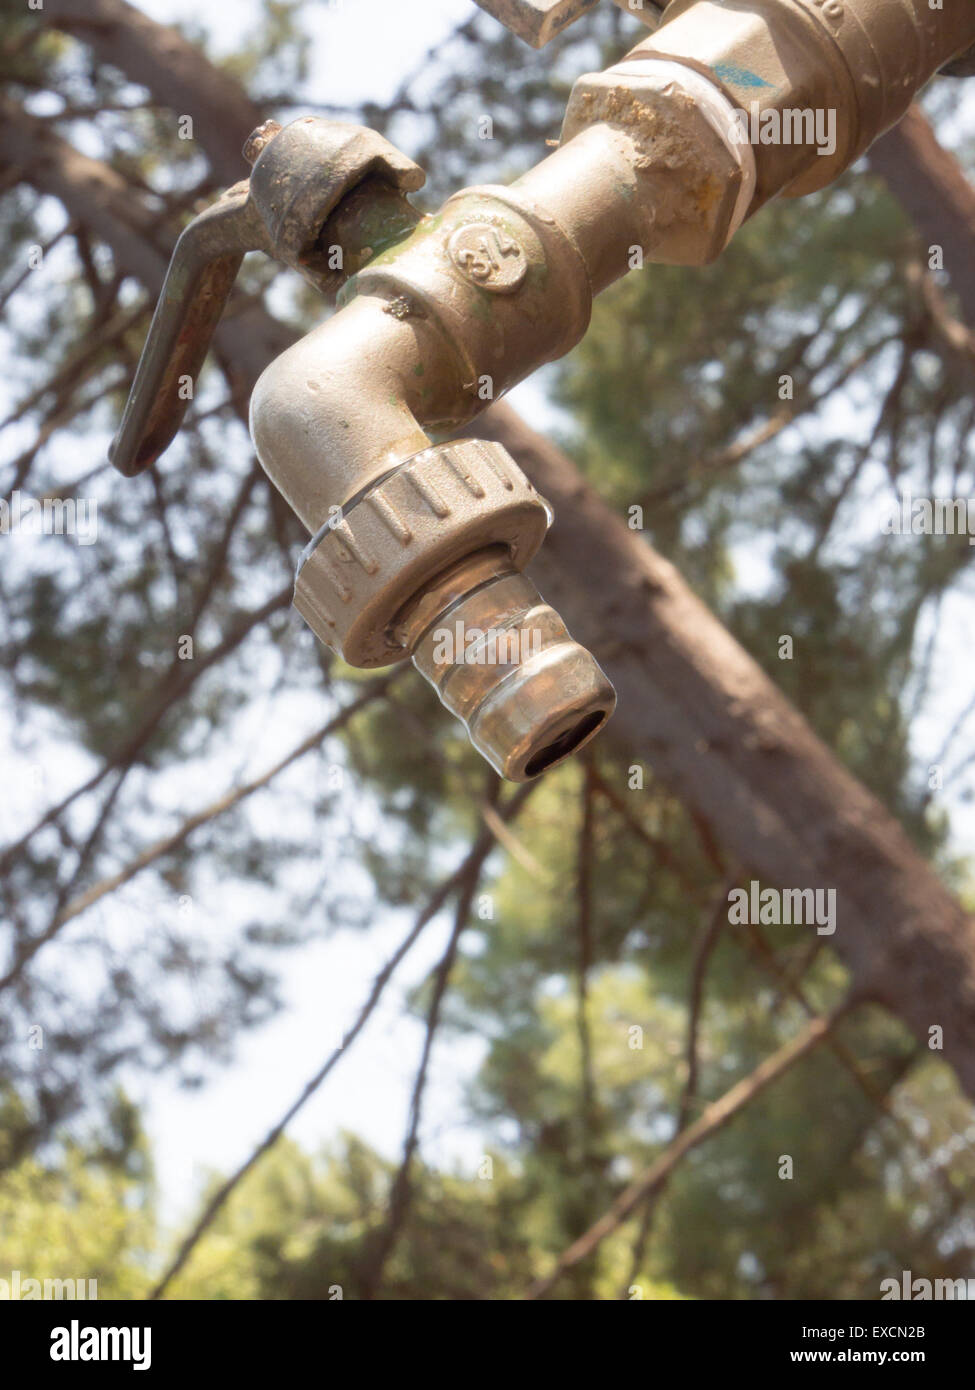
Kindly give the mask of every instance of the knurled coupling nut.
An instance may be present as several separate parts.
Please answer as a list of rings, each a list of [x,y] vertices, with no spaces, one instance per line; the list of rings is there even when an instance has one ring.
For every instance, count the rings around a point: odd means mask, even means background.
[[[490,545],[506,545],[515,568],[521,570],[541,546],[553,512],[500,443],[469,439],[429,447],[378,478],[331,518],[311,539],[299,563],[293,603],[320,639],[356,667],[375,668],[399,662],[410,655],[391,631],[397,615],[441,570]]]

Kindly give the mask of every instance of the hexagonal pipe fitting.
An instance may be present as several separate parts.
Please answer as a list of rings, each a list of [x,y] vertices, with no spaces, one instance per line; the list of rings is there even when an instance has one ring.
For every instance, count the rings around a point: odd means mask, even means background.
[[[659,59],[636,61],[630,58],[602,72],[583,76],[575,83],[564,120],[561,140],[566,148],[594,127],[612,130],[629,143],[632,174],[632,200],[643,257],[656,263],[698,265],[714,261],[748,214],[754,193],[755,165],[751,147],[738,141],[734,108],[717,86],[690,67]]]

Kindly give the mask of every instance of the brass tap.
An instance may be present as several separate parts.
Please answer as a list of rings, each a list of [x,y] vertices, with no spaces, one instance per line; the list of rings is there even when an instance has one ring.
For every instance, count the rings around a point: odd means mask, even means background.
[[[975,2],[961,0],[940,11],[922,0],[659,0],[618,0],[653,31],[607,72],[580,76],[569,99],[560,148],[509,187],[473,187],[454,195],[434,217],[421,217],[405,196],[423,184],[423,171],[372,131],[306,116],[283,129],[267,121],[244,147],[253,172],[186,228],[177,246],[112,455],[122,473],[139,472],[170,443],[184,411],[183,374],[196,375],[245,251],[259,248],[294,268],[341,308],[270,364],[251,398],[251,432],[262,465],[311,534],[296,578],[295,605],[321,639],[358,667],[377,667],[411,657],[493,766],[513,781],[535,777],[592,738],[612,712],[616,695],[594,658],[575,642],[523,573],[551,523],[551,511],[500,444],[469,438],[434,444],[431,431],[456,432],[537,367],[564,355],[587,331],[593,296],[642,261],[695,265],[715,259],[740,225],[773,195],[805,193],[830,183],[903,112],[914,95],[940,67],[965,71],[975,50]],[[599,0],[478,0],[531,42],[543,43]],[[837,128],[829,149],[804,138],[769,143],[753,137],[748,122],[787,122],[802,132],[806,109],[829,108]]]

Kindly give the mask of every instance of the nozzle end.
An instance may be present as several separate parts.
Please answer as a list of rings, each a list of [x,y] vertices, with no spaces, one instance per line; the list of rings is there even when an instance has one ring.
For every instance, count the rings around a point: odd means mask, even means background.
[[[506,780],[530,781],[577,751],[601,729],[615,708],[616,692],[592,655],[572,639],[558,613],[544,602],[529,579],[513,570],[505,551],[494,546],[449,569],[430,585],[402,625],[402,636],[418,669],[435,686],[443,703],[464,723],[476,748]]]
[[[597,734],[615,709],[616,692],[591,654],[566,634],[566,640],[529,659],[488,693],[468,727],[473,744],[505,779],[517,782],[532,780],[579,750]]]

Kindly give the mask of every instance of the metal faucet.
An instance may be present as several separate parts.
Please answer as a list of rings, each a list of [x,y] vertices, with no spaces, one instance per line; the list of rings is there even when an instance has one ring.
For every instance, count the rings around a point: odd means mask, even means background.
[[[259,249],[297,270],[340,309],[271,363],[256,382],[249,414],[260,462],[312,536],[298,564],[294,604],[319,637],[356,667],[379,667],[411,657],[501,776],[517,781],[534,778],[588,742],[611,715],[616,695],[601,669],[523,574],[552,520],[551,511],[501,445],[469,437],[433,444],[428,431],[456,431],[536,368],[565,354],[586,333],[593,297],[637,263],[704,264],[716,258],[739,226],[773,195],[801,195],[828,185],[901,115],[926,81],[947,63],[964,72],[975,50],[975,4],[960,0],[938,11],[923,0],[614,0],[653,30],[620,63],[575,82],[557,150],[510,186],[468,187],[432,216],[421,216],[405,196],[423,184],[424,172],[372,130],[307,116],[282,129],[267,121],[244,146],[253,172],[187,226],[177,244],[111,456],[126,476],[146,468],[172,442],[245,251]],[[599,0],[478,0],[479,4],[535,45],[546,42]],[[815,143],[816,112],[834,114],[831,146]]]

